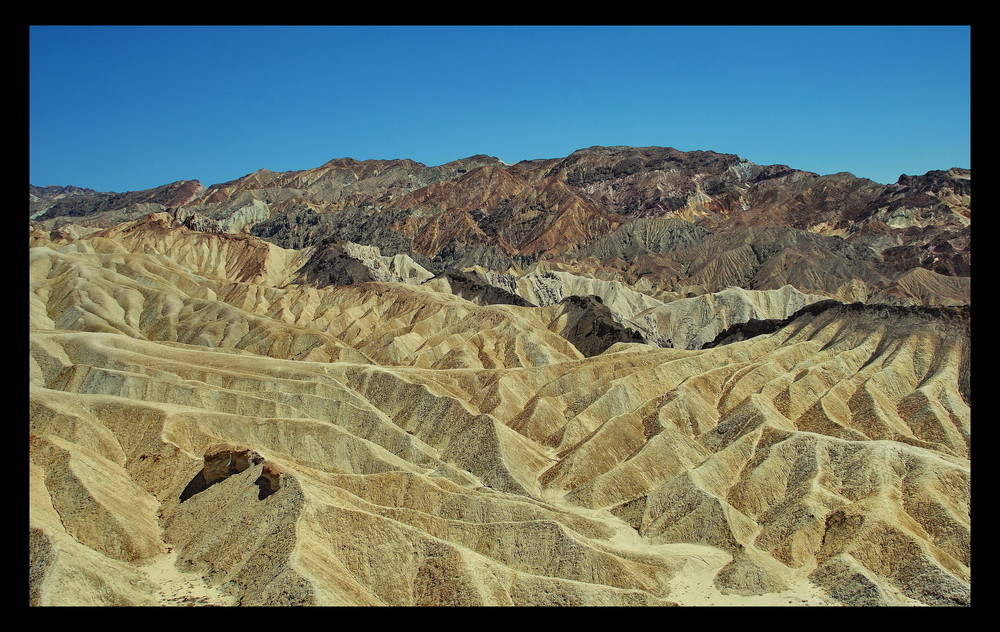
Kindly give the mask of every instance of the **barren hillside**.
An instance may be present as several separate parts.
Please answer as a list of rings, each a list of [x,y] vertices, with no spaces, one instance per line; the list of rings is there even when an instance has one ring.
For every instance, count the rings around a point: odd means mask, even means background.
[[[333,160],[313,170],[284,173],[263,170],[221,185],[179,182],[146,192],[110,194],[74,187],[31,188],[29,233],[29,597],[31,605],[393,605],[787,605],[910,606],[971,604],[970,173],[960,168],[907,177],[888,187],[845,174],[819,176],[780,165],[760,166],[731,155],[657,148],[589,148],[565,157],[509,165],[482,155],[431,168],[412,161]]]

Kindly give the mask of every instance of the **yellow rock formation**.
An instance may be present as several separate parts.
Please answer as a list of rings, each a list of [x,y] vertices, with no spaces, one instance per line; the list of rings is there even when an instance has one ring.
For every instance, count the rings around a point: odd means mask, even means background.
[[[589,359],[559,334],[552,308],[482,305],[419,284],[373,283],[319,289],[295,282],[309,253],[282,249],[248,236],[199,233],[157,215],[109,230],[31,234],[29,310],[30,598],[33,605],[934,605],[970,603],[970,439],[968,315],[959,308],[918,310],[873,306],[841,306],[803,315],[778,331],[709,349],[692,350],[619,343]],[[226,472],[207,474],[220,453],[226,455]],[[181,498],[198,475],[210,483]]]

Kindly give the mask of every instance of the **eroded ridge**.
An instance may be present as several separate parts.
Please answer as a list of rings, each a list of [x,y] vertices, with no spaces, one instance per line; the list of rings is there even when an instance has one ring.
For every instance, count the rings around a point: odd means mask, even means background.
[[[175,209],[108,228],[63,226],[31,231],[29,311],[30,603],[42,605],[960,605],[971,604],[971,439],[970,316],[962,283],[916,273],[876,283],[821,279],[802,289],[775,262],[795,262],[781,231],[752,231],[723,240],[679,268],[662,262],[661,273],[701,281],[667,288],[628,275],[654,260],[626,257],[625,245],[640,240],[649,253],[683,251],[715,234],[654,218],[588,244],[577,260],[550,258],[530,270],[464,266],[433,274],[409,257],[332,240],[319,258],[315,244],[288,250],[233,228],[223,213],[190,215]],[[712,269],[721,276],[782,280],[776,288],[709,288]],[[525,182],[493,172],[489,186],[508,204]],[[549,183],[544,195],[565,197],[566,222],[582,218],[564,183]],[[503,228],[498,232],[542,245],[559,231]],[[585,276],[594,256],[620,256],[617,271]],[[566,177],[601,191],[599,174],[581,166]],[[463,211],[489,227],[489,216],[473,205]],[[400,220],[429,250],[431,236]],[[457,212],[437,218],[440,228],[465,217]],[[295,218],[286,218],[289,239],[297,238]],[[440,190],[462,199],[442,175]]]

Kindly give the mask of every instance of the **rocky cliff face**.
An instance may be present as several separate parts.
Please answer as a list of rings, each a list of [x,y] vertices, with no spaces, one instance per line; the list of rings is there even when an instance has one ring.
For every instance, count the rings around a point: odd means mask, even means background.
[[[780,165],[758,166],[736,156],[665,148],[591,147],[566,157],[507,164],[479,155],[432,168],[413,161],[333,160],[317,168],[283,173],[264,170],[207,189],[194,180],[141,192],[106,194],[73,187],[32,187],[29,193],[29,600],[34,605],[967,605],[971,603],[971,173],[951,168],[882,185],[845,174],[821,176]]]

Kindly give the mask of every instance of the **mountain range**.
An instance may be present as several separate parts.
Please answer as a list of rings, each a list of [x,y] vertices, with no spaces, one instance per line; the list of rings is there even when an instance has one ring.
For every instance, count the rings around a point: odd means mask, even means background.
[[[955,167],[880,184],[845,173],[820,175],[781,165],[757,165],[736,155],[656,147],[590,147],[565,157],[508,164],[483,154],[432,167],[410,160],[335,159],[313,169],[257,172],[207,188],[195,179],[122,194],[69,186],[29,187],[30,457],[29,601],[35,605],[966,605],[970,600],[971,290],[971,170]]]

